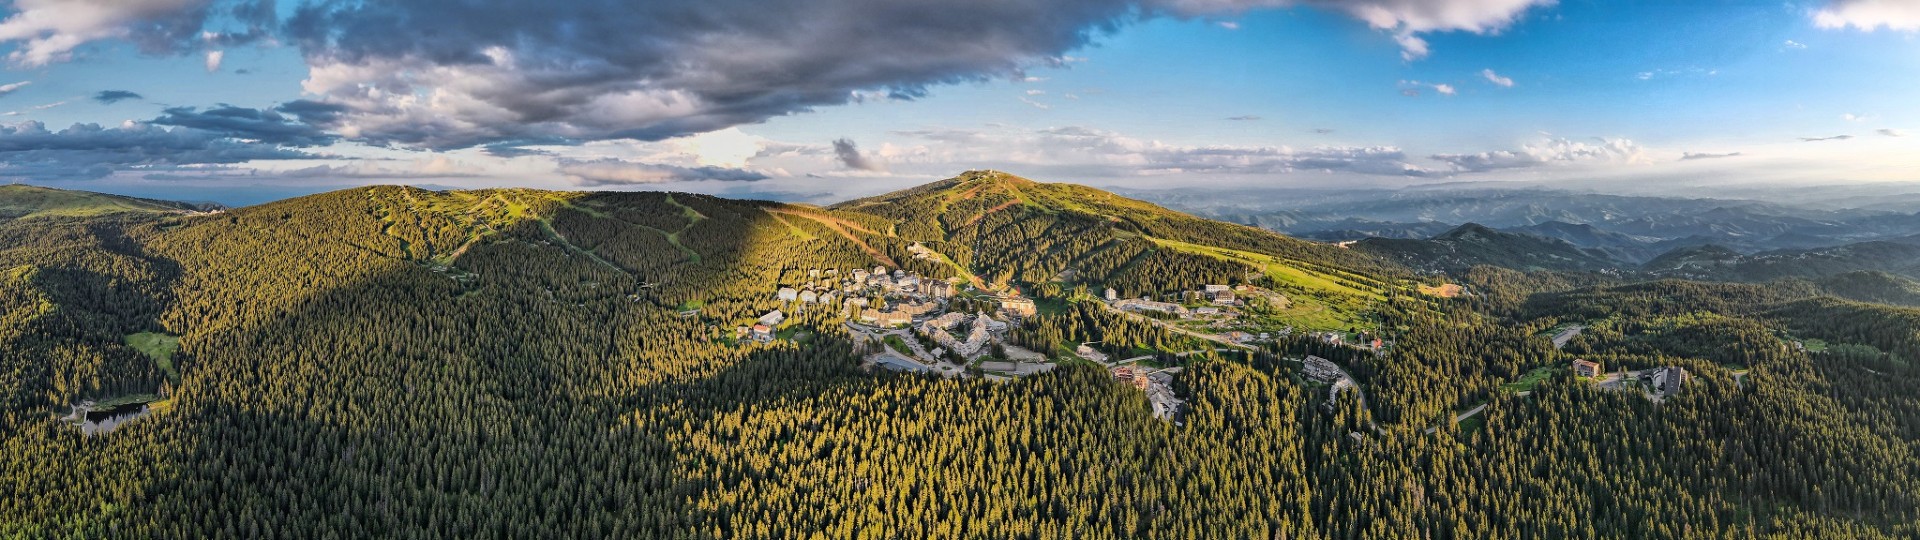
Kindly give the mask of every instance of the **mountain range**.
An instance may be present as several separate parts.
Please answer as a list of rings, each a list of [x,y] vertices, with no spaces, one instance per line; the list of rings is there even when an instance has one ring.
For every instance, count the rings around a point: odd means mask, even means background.
[[[1543,223],[1525,233],[1468,223],[1424,237],[1325,243],[1203,217],[1084,186],[1039,182],[998,171],[971,171],[917,188],[825,206],[671,193],[361,187],[230,209],[37,188],[0,191],[0,407],[0,537],[274,538],[350,537],[851,538],[1675,538],[1912,537],[1920,506],[1915,327],[1920,286],[1894,273],[1910,244],[1862,242],[1850,251],[1744,253],[1707,244],[1668,251],[1634,267],[1597,243],[1638,241],[1630,233]],[[969,338],[993,342],[965,356],[939,323],[971,318]],[[1592,378],[1571,371],[1577,360],[1605,363]],[[910,324],[867,318],[884,309]]]
[[[1304,238],[1333,241],[1369,238],[1427,239],[1469,222],[1499,230],[1562,239],[1579,247],[1600,249],[1622,264],[1639,265],[1671,250],[1712,244],[1749,254],[1777,250],[1826,248],[1871,241],[1896,241],[1920,235],[1920,213],[1854,199],[1799,205],[1751,200],[1610,195],[1541,188],[1436,187],[1395,190],[1274,190],[1234,193],[1230,199],[1210,192],[1174,190],[1139,192],[1135,195],[1212,218],[1263,227]],[[1834,207],[1842,202],[1860,207]]]

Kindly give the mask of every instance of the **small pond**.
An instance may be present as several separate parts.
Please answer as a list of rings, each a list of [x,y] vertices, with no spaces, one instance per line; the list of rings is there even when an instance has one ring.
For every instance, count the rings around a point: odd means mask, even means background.
[[[68,418],[76,421],[84,434],[89,436],[104,434],[114,430],[126,423],[145,416],[152,412],[149,405],[143,403],[123,406],[105,410],[90,410],[82,406],[76,406],[73,414]]]

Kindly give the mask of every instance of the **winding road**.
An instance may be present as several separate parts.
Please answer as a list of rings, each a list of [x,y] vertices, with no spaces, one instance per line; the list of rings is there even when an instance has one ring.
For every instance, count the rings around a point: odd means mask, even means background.
[[[1459,414],[1454,417],[1454,423],[1456,424],[1474,416],[1482,412],[1491,403],[1484,403]],[[1438,426],[1426,428],[1423,432],[1429,434],[1436,432]],[[1517,396],[1523,397],[1532,393],[1532,391],[1522,391],[1515,394]]]

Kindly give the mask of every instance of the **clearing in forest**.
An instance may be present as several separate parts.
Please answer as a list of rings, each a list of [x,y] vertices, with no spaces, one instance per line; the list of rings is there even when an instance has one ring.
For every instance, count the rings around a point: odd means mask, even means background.
[[[125,340],[126,344],[153,359],[170,381],[177,383],[180,379],[177,369],[173,362],[173,356],[179,349],[179,337],[156,332],[143,332],[126,336]]]
[[[1203,255],[1239,263],[1256,269],[1272,281],[1274,289],[1285,296],[1288,302],[1262,317],[1279,323],[1317,330],[1343,330],[1348,328],[1371,326],[1368,315],[1385,297],[1383,290],[1369,285],[1372,279],[1361,276],[1310,269],[1291,260],[1264,254],[1147,237],[1158,246],[1182,252]]]

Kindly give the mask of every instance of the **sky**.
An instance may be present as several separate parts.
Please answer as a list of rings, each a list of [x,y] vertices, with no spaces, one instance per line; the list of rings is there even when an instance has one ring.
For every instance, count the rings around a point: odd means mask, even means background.
[[[358,185],[407,184],[438,188],[522,187],[581,190],[669,190],[809,202],[831,202],[938,180],[968,169],[998,169],[1041,180],[1138,189],[1399,186],[1452,182],[1795,185],[1920,182],[1920,0],[1691,1],[1673,0],[467,0],[13,0],[0,17],[0,181],[241,205]]]

